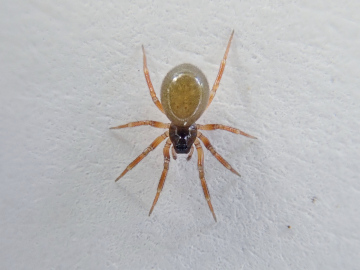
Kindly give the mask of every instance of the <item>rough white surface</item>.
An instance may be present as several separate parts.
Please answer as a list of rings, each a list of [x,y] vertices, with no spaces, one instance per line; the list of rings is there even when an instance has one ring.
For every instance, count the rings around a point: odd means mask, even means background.
[[[359,269],[360,184],[359,180],[360,110],[360,34],[359,1],[221,1],[160,1],[129,3],[122,1],[5,1],[0,4],[0,89],[1,93],[0,164],[0,269]],[[131,161],[163,131],[149,127],[112,131],[108,127],[132,121],[147,119],[166,121],[166,117],[152,104],[143,74],[141,44],[145,45],[151,77],[158,94],[162,79],[169,69],[180,63],[190,62],[201,68],[212,84],[215,78],[232,28],[235,34],[224,75],[214,101],[198,123],[221,123],[237,127],[258,137],[257,141],[223,131],[205,132],[215,147],[241,174],[240,178],[228,171],[206,151],[205,172],[218,222],[214,222],[203,195],[196,167],[196,153],[189,163],[183,157],[170,163],[170,169],[165,186],[152,216],[148,216],[163,165],[161,145],[115,185],[114,180]]]

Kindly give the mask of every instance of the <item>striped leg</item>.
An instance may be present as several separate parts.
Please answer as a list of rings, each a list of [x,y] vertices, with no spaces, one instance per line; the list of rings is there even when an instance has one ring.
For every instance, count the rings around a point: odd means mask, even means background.
[[[170,126],[171,125],[167,123],[157,122],[159,121],[146,120],[142,120],[144,121],[140,121],[132,122],[122,125],[114,127],[109,128],[112,129],[118,129],[130,127],[135,127],[144,125],[148,125],[157,128],[163,128],[168,129]]]
[[[217,221],[211,201],[210,195],[208,189],[205,179],[204,174],[204,153],[201,145],[199,140],[197,138],[194,143],[197,150],[198,156],[198,167],[199,175],[204,194],[209,207],[215,221]]]
[[[198,123],[197,128],[200,130],[214,130],[219,129],[231,132],[233,133],[242,135],[253,139],[257,139],[257,138],[242,131],[238,129],[228,126],[227,126],[220,124],[215,124],[199,125]]]
[[[118,178],[116,178],[115,182],[119,180],[121,178],[129,171],[139,163],[143,158],[147,156],[149,152],[153,150],[163,141],[169,136],[169,131],[166,131],[166,132],[156,138],[134,161],[130,163],[127,167],[121,174]]]
[[[224,56],[222,60],[218,74],[212,89],[210,93],[210,96],[209,101],[207,107],[210,105],[214,97],[219,86],[220,81],[224,71],[227,58],[231,43],[234,34],[234,30],[233,30],[229,39],[228,43]]]
[[[240,175],[237,171],[233,169],[231,165],[217,153],[211,144],[207,137],[206,137],[200,132],[198,132],[197,137],[203,142],[205,146],[220,163],[232,172],[237,175],[240,176]]]
[[[144,46],[142,46],[143,54],[143,69],[145,77],[148,87],[150,91],[150,96],[151,94],[152,99],[155,104],[159,109],[161,111],[164,113],[164,111],[162,105],[157,97],[152,84],[147,66],[147,62],[146,57]]]
[[[165,145],[163,150],[164,160],[164,168],[159,182],[156,195],[151,208],[149,212],[149,216],[150,216],[158,200],[160,194],[163,188],[167,174],[169,168],[170,156],[169,149],[171,145],[171,142],[169,138],[168,138]]]

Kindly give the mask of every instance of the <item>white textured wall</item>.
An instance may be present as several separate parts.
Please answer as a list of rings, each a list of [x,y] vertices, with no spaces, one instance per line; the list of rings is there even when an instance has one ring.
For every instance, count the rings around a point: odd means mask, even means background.
[[[360,120],[360,6],[359,1],[225,1],[221,4],[209,1],[145,1],[131,4],[120,1],[5,1],[0,3],[0,118],[0,269],[358,269],[360,263],[359,214],[360,194],[359,170]],[[167,181],[152,216],[148,214],[163,166],[162,147],[153,152],[115,185],[114,180],[131,161],[162,131],[147,126],[111,132],[108,127],[132,121],[147,119],[167,121],[151,101],[142,71],[141,43],[146,46],[151,77],[158,94],[162,79],[170,68],[184,62],[190,62],[200,67],[213,84],[232,28],[235,33],[226,68],[219,90],[209,110],[204,114],[198,123],[221,123],[237,127],[258,137],[256,141],[222,131],[205,132],[217,150],[242,174],[241,179],[228,171],[206,151],[205,172],[218,222],[214,222],[203,195],[196,167],[196,153],[191,163],[182,158],[171,162]]]

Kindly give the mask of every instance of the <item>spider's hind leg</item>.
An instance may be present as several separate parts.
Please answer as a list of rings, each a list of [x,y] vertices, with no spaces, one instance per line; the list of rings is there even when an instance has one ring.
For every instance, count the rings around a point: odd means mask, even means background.
[[[157,97],[152,84],[147,66],[147,61],[144,47],[142,44],[143,56],[143,69],[145,77],[148,87],[150,91],[150,94],[154,103],[159,109],[161,112],[165,113],[162,105]]]
[[[230,47],[232,39],[234,34],[234,30],[233,30],[229,39],[225,53],[221,62],[219,71],[213,86],[211,91],[210,94],[209,100],[207,105],[207,109],[208,108],[212,101],[215,95],[218,88],[225,68],[226,62]]]

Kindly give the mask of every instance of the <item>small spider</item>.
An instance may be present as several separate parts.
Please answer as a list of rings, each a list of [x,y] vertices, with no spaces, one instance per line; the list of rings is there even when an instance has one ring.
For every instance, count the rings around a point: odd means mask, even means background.
[[[200,125],[195,123],[211,103],[216,93],[225,67],[227,57],[234,32],[232,31],[217,77],[211,91],[206,78],[202,71],[195,66],[190,64],[182,64],[175,67],[167,73],[162,83],[161,90],[161,103],[157,97],[152,84],[147,66],[146,54],[143,45],[143,69],[146,81],[153,101],[160,111],[167,116],[171,123],[165,123],[148,120],[132,122],[111,128],[112,129],[117,129],[147,125],[158,128],[168,129],[163,134],[158,137],[134,160],[127,167],[115,181],[116,182],[135,166],[162,142],[166,139],[165,145],[163,149],[164,161],[164,166],[158,186],[156,195],[149,213],[150,216],[157,202],[165,181],[169,167],[170,157],[170,146],[173,159],[176,160],[178,154],[188,154],[187,160],[190,160],[196,146],[198,155],[198,167],[199,175],[204,194],[211,212],[215,221],[217,221],[211,201],[204,174],[204,155],[200,140],[216,159],[224,166],[236,175],[241,176],[229,163],[218,154],[209,141],[199,130],[214,130],[219,129],[242,135],[253,139],[257,138],[238,129],[220,124],[214,124]]]

